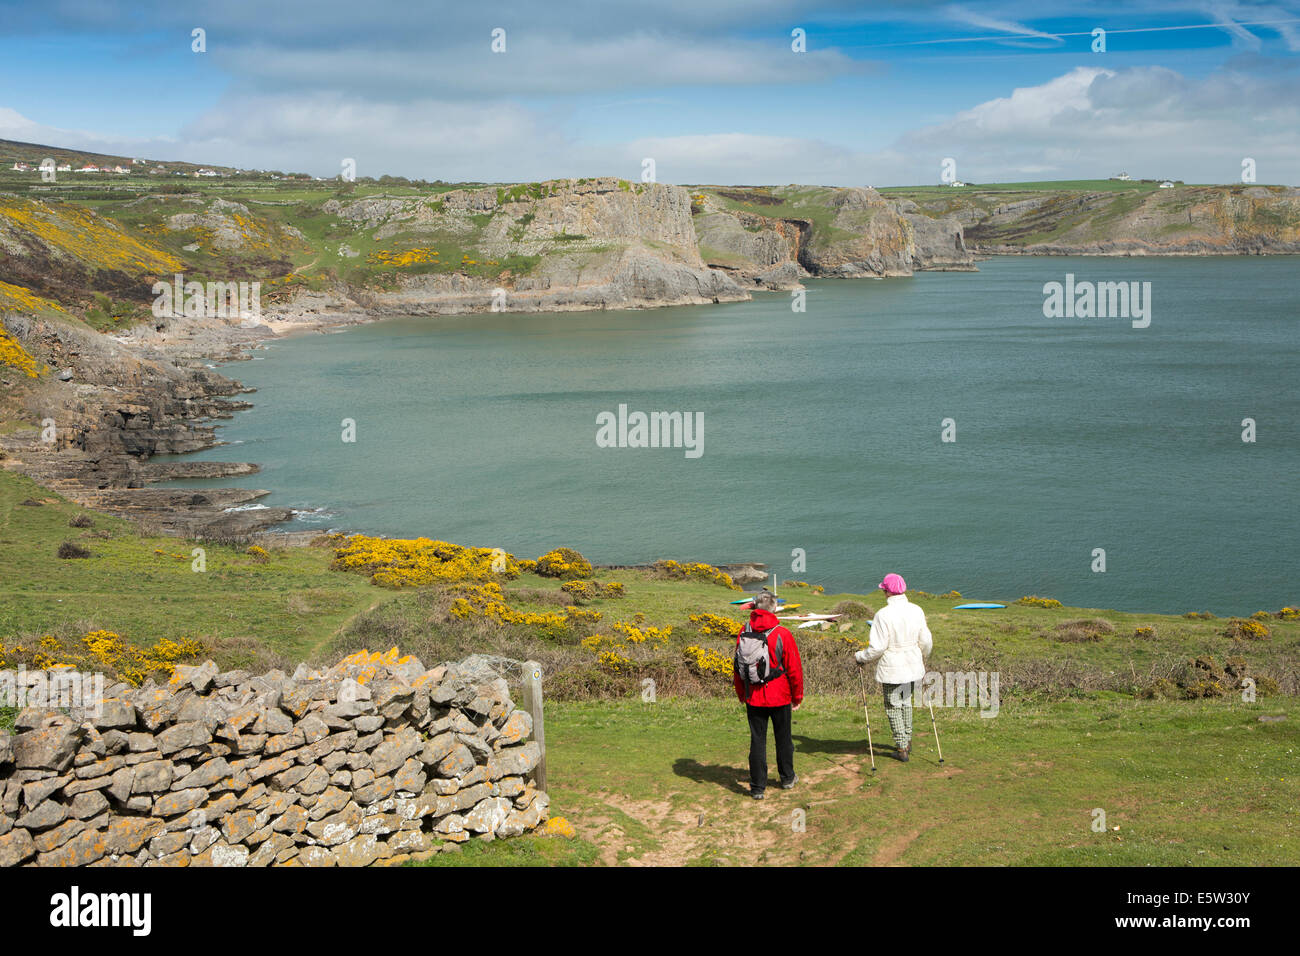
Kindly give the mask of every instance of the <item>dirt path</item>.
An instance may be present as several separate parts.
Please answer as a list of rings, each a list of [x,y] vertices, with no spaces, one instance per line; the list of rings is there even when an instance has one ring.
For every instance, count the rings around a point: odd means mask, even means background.
[[[327,646],[340,636],[352,622],[362,615],[374,610],[390,598],[386,596],[378,599],[363,610],[358,610],[343,621],[328,636],[323,637],[307,650],[309,654],[315,654],[323,647]]]
[[[651,866],[679,866],[697,862],[744,865],[798,865],[814,851],[818,859],[825,857],[825,847],[814,847],[817,835],[808,833],[809,819],[818,815],[818,808],[849,799],[869,799],[881,796],[880,788],[863,790],[864,777],[853,756],[834,759],[818,754],[804,756],[798,784],[791,792],[772,787],[763,801],[754,801],[745,794],[749,773],[743,765],[734,766],[736,790],[710,785],[654,799],[634,799],[611,791],[595,795],[609,812],[589,814],[579,825],[580,834],[600,846],[602,861],[608,865]],[[835,862],[857,847],[856,840],[837,847],[828,862]]]

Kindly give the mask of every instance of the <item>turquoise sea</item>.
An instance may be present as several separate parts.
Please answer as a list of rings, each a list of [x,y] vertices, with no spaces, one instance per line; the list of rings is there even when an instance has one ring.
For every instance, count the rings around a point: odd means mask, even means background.
[[[303,509],[291,527],[337,528],[502,547],[526,558],[568,544],[598,563],[638,563],[665,557],[713,562],[763,561],[779,576],[825,584],[830,592],[870,590],[886,571],[900,571],[914,589],[959,591],[970,600],[1008,600],[1035,593],[1080,606],[1161,612],[1246,613],[1300,603],[1296,505],[1300,427],[1300,260],[1294,257],[1106,258],[1008,257],[980,263],[980,273],[922,273],[907,279],[809,281],[805,312],[793,312],[788,294],[759,294],[752,302],[638,311],[405,318],[284,339],[223,371],[257,390],[253,407],[219,429],[228,444],[200,454],[202,458],[259,462],[260,475],[218,483],[271,489],[264,503]],[[1151,324],[1140,330],[1124,318],[1044,318],[1044,284],[1069,275],[1080,281],[1151,282]],[[597,415],[627,411],[700,413],[703,429],[699,458],[677,448],[598,447]],[[1254,419],[1257,440],[1243,443],[1243,419]],[[343,442],[344,419],[355,420],[356,442]],[[796,548],[806,554],[806,570],[790,570]],[[1105,572],[1096,571],[1095,548],[1105,551]]]

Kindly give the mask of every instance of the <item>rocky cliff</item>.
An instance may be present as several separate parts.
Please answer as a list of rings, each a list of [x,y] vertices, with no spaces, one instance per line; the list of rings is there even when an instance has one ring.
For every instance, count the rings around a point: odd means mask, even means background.
[[[98,510],[149,521],[157,530],[191,536],[238,536],[285,521],[292,515],[288,509],[231,510],[254,502],[268,492],[242,489],[158,489],[148,485],[178,478],[217,478],[256,473],[257,467],[249,463],[152,461],[153,456],[182,454],[215,444],[213,421],[227,418],[249,403],[231,398],[243,392],[242,386],[203,367],[179,365],[147,346],[130,347],[66,318],[10,316],[4,326],[52,367],[52,373],[20,389],[20,419],[39,424],[0,436],[0,466],[22,472],[75,501]]]
[[[962,226],[956,219],[921,215],[913,202],[889,202],[872,188],[782,187],[704,187],[694,192],[695,225],[701,251],[708,264],[731,274],[740,284],[774,289],[793,288],[801,277],[864,277],[907,276],[919,269],[974,270],[973,256],[965,249]]]
[[[707,267],[697,249],[688,196],[681,188],[657,184],[634,184],[611,177],[449,191],[435,198],[331,200],[321,210],[350,225],[357,234],[342,253],[340,273],[349,286],[344,295],[370,314],[420,314],[489,311],[556,311],[712,303],[746,298],[749,294],[722,272]],[[371,283],[346,264],[347,255],[360,259],[359,246],[381,245],[366,257],[366,264],[400,263],[394,274],[378,274]],[[293,297],[271,311],[293,311],[299,304]]]
[[[1069,190],[982,188],[928,190],[909,193],[916,212],[941,223],[956,221],[962,225],[968,247],[979,254],[1084,255],[1199,255],[1300,253],[1300,188],[1272,186],[1171,186],[1135,184],[1122,188]]]

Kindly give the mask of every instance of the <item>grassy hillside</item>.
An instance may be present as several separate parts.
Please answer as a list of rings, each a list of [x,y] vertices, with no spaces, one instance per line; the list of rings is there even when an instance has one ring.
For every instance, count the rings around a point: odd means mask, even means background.
[[[0,640],[0,646],[34,648],[44,634],[54,634],[70,640],[97,629],[110,630],[141,647],[163,638],[196,638],[230,666],[270,665],[306,657],[323,644],[352,616],[374,605],[383,595],[361,578],[328,571],[329,555],[316,548],[276,549],[265,564],[246,554],[246,548],[205,542],[206,572],[192,571],[194,543],[140,534],[122,520],[87,511],[12,473],[0,471]],[[64,542],[71,542],[91,552],[89,558],[61,559],[56,555]],[[73,527],[68,523],[79,516],[94,523],[87,527]],[[12,665],[16,655],[0,653]]]

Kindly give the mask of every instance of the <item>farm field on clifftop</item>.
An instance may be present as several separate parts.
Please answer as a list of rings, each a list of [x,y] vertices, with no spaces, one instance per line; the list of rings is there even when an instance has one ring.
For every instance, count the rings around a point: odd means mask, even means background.
[[[576,830],[576,839],[542,836],[468,846],[463,853],[435,855],[435,864],[555,865],[599,861],[613,865],[949,865],[1258,866],[1299,864],[1300,743],[1294,699],[1271,699],[1250,705],[1232,701],[1146,702],[1119,699],[1007,704],[996,718],[981,719],[975,710],[935,709],[946,763],[939,766],[927,717],[918,711],[911,762],[894,761],[880,702],[873,695],[871,715],[878,773],[871,777],[862,707],[851,697],[810,697],[794,718],[795,763],[800,783],[788,793],[771,784],[763,802],[746,797],[748,738],[742,710],[734,700],[547,704],[548,781],[552,817],[563,816]],[[1106,811],[1106,832],[1092,831],[1095,808]],[[793,829],[796,809],[804,811],[805,832]],[[1287,716],[1281,723],[1259,723],[1264,714]]]

